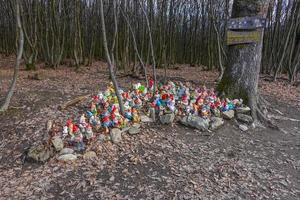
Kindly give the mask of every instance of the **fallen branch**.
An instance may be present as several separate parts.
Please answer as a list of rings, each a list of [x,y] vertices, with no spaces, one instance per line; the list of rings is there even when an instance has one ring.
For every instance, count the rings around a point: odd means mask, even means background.
[[[13,109],[23,109],[27,107],[25,106],[11,106],[8,108]]]
[[[80,96],[63,104],[58,106],[59,111],[60,110],[63,110],[71,106],[75,105],[80,102],[84,100],[88,97],[90,96],[88,95],[83,95],[85,96]]]

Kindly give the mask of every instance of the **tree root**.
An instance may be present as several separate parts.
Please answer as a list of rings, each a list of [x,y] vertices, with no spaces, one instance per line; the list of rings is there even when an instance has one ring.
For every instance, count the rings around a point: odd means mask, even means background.
[[[271,104],[260,95],[259,96],[257,100],[257,104],[256,108],[252,108],[254,112],[252,112],[252,114],[254,113],[254,123],[261,123],[272,129],[279,130],[281,130],[280,129],[272,119],[268,117],[268,109],[272,109]]]
[[[296,122],[300,122],[300,119],[296,119],[282,116],[276,115],[271,115],[273,114],[269,115],[268,116],[268,117],[276,120],[282,120]]]
[[[295,119],[283,116],[284,114],[280,111],[272,106],[270,102],[269,102],[260,95],[258,95],[257,101],[253,100],[254,104],[249,105],[252,111],[252,116],[254,120],[254,125],[260,126],[266,128],[264,127],[268,127],[272,129],[280,131],[286,134],[287,132],[283,129],[278,126],[274,120],[286,120],[294,122],[300,122],[300,119]],[[270,114],[269,110],[270,111],[273,111],[279,114],[279,115]]]
[[[257,116],[257,120],[261,123],[265,125],[270,128],[277,130],[281,130],[280,129],[272,119],[268,118],[267,114],[263,113],[266,111],[263,111],[258,108],[256,110]]]

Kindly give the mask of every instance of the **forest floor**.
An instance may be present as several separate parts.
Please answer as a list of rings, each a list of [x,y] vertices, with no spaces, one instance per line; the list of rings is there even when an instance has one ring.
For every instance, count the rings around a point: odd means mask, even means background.
[[[143,125],[141,133],[135,136],[124,135],[122,142],[117,145],[107,142],[97,146],[97,159],[90,161],[80,158],[72,163],[62,163],[53,158],[44,164],[23,163],[21,159],[24,149],[34,143],[42,140],[46,122],[51,119],[64,124],[69,117],[78,117],[78,113],[84,109],[84,102],[64,111],[57,110],[59,105],[78,96],[88,94],[96,94],[100,89],[104,89],[109,81],[105,63],[97,62],[89,67],[83,67],[76,73],[73,68],[60,66],[57,70],[45,69],[40,69],[36,72],[29,72],[21,69],[15,94],[12,100],[10,109],[0,117],[0,199],[143,199],[300,199],[300,121],[278,120],[277,124],[283,131],[259,128],[241,132],[236,125],[235,121],[226,122],[222,128],[212,133],[197,131],[175,123],[171,126],[156,124]],[[273,108],[283,113],[283,117],[300,119],[300,87],[290,86],[285,79],[280,79],[275,83],[266,81],[261,77],[260,86],[261,93],[271,103]],[[182,66],[177,70],[168,70],[168,76],[172,79],[184,80],[203,85],[214,86],[214,81],[217,76],[217,72],[206,72],[196,67]],[[2,100],[8,87],[13,72],[10,67],[14,63],[0,62],[0,100]],[[123,77],[118,79],[121,86],[126,87],[132,82],[139,82],[129,77]],[[42,80],[33,80],[27,77],[37,72]],[[159,70],[159,74],[163,74],[163,70]]]

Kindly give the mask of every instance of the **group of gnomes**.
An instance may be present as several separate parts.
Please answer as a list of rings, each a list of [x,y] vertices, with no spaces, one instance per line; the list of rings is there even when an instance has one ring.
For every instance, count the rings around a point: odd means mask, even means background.
[[[221,113],[226,111],[233,110],[237,107],[242,106],[243,100],[236,99],[232,101],[226,98],[222,100],[218,97],[213,89],[208,89],[205,87],[200,88],[192,89],[181,84],[180,84],[178,88],[176,97],[177,101],[177,106],[179,110],[178,115],[194,115],[199,116],[203,118],[208,118],[212,116],[220,117]]]
[[[63,138],[68,138],[69,145],[73,146],[79,151],[83,151],[85,148],[85,143],[88,143],[94,136],[93,129],[92,131],[92,126],[88,123],[86,122],[86,118],[84,114],[80,117],[78,125],[74,124],[72,120],[69,119],[63,129]]]
[[[176,86],[173,82],[169,81],[168,83],[164,85],[160,84],[158,85],[158,89],[155,93],[154,96],[153,101],[150,105],[154,108],[159,115],[161,115],[169,113],[176,113],[177,111],[175,104],[176,104]]]
[[[154,108],[157,115],[162,115],[170,113],[173,113],[180,116],[191,115],[195,115],[204,118],[209,118],[212,116],[220,117],[221,113],[229,110],[233,110],[237,107],[242,106],[243,101],[239,100],[219,99],[213,89],[208,89],[205,87],[194,89],[181,83],[176,84],[170,81],[165,84],[158,84],[157,90],[153,91],[154,83],[152,79],[149,82],[149,88],[139,83],[132,85],[131,89],[127,91],[119,90],[124,106],[124,116],[121,115],[117,96],[116,95],[112,83],[107,88],[104,92],[99,93],[91,99],[88,111],[80,116],[77,125],[72,120],[68,120],[63,129],[63,138],[68,139],[69,144],[77,148],[77,150],[83,150],[85,147],[85,143],[87,143],[95,137],[94,132],[107,134],[111,128],[123,128],[128,126],[132,123],[140,123],[140,113],[142,109]]]

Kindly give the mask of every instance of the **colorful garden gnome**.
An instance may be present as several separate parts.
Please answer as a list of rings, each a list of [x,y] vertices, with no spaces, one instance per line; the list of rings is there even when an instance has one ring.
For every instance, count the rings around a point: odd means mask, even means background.
[[[93,138],[94,134],[93,133],[92,127],[90,124],[88,125],[87,126],[85,135],[87,140],[89,140]]]

